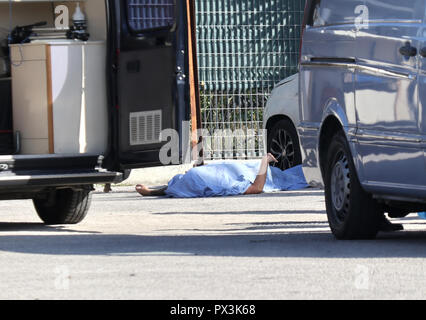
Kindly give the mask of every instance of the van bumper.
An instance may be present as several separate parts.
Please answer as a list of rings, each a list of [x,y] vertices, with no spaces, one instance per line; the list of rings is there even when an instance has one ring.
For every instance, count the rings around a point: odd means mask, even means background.
[[[93,184],[119,183],[123,174],[115,172],[98,172],[94,171],[92,172],[67,172],[43,174],[32,172],[22,173],[16,174],[12,173],[8,174],[0,174],[0,189],[9,190],[19,188],[44,187],[67,186]]]
[[[110,183],[118,183],[124,178],[122,173],[108,171],[102,168],[103,156],[95,155],[14,155],[10,156],[0,156],[0,192],[4,193],[4,191],[33,189],[47,187],[82,185]]]

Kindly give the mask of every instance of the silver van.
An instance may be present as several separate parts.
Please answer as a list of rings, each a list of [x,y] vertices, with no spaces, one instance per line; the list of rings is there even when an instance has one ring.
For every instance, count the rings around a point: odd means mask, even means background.
[[[426,210],[426,41],[425,0],[308,0],[306,4],[301,49],[300,72],[300,120],[299,132],[305,177],[313,185],[324,185],[328,218],[332,232],[339,239],[373,238],[377,234],[381,217],[386,213],[391,217],[405,217],[408,213]]]

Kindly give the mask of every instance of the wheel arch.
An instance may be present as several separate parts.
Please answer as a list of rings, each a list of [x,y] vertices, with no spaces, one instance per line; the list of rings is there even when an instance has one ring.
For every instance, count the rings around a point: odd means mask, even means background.
[[[349,122],[343,107],[340,105],[336,99],[330,99],[326,105],[325,111],[324,113],[319,132],[318,145],[318,156],[319,164],[321,172],[323,179],[325,178],[324,165],[327,161],[327,155],[329,144],[332,138],[337,131],[340,130],[344,133],[348,142],[349,142],[350,130]],[[353,150],[350,146],[352,156],[353,158]]]
[[[293,126],[297,133],[297,129],[296,127],[293,120],[288,116],[283,114],[277,114],[272,116],[267,120],[265,128],[267,131],[272,129],[275,124],[276,124],[281,120],[288,120]]]
[[[340,121],[334,116],[330,114],[325,120],[321,128],[319,136],[318,151],[319,163],[323,180],[324,182],[325,176],[324,165],[327,161],[327,157],[329,145],[333,136],[338,130],[342,130],[343,128]]]

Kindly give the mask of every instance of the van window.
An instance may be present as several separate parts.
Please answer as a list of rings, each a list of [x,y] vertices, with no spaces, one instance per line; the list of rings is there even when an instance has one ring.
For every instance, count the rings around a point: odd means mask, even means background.
[[[320,26],[337,24],[350,23],[354,23],[357,17],[356,10],[357,7],[364,4],[364,1],[360,0],[318,0],[314,2],[314,8],[312,22],[312,26]]]
[[[380,20],[423,20],[425,12],[425,0],[365,0],[365,4],[368,9],[369,13],[369,21]]]
[[[167,29],[172,27],[175,23],[175,0],[127,0],[128,24],[131,30],[135,32],[139,32],[157,29]]]

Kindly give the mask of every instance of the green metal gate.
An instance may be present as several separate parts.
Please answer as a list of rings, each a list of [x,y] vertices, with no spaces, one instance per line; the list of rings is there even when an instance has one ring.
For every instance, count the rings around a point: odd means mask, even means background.
[[[205,159],[240,158],[255,158],[264,155],[264,139],[261,133],[263,111],[268,97],[274,85],[282,79],[297,72],[301,30],[305,0],[196,0],[198,59],[201,94],[202,124],[214,138],[205,140]],[[234,136],[234,143],[230,145],[222,142],[231,131]],[[252,143],[237,143],[246,140]]]

